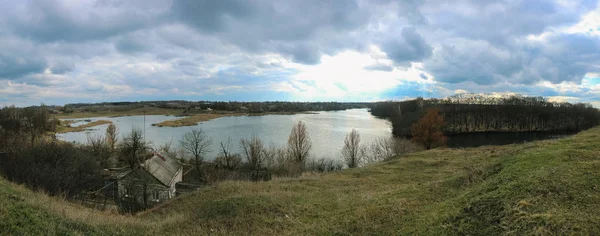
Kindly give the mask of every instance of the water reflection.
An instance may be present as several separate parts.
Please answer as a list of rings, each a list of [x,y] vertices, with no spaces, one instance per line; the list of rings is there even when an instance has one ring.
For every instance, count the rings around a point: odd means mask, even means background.
[[[285,145],[292,126],[299,121],[305,122],[313,144],[312,153],[318,157],[329,157],[340,158],[339,154],[345,135],[354,128],[360,131],[362,143],[368,143],[378,137],[391,137],[391,127],[388,121],[374,117],[365,109],[352,109],[343,111],[318,112],[318,114],[276,115],[256,116],[246,116],[224,117],[200,123],[197,127],[202,127],[213,140],[212,151],[206,155],[208,160],[213,159],[218,152],[219,142],[226,142],[229,137],[237,144],[240,138],[249,138],[253,135],[258,135],[266,145]],[[128,117],[102,117],[90,118],[91,121],[100,120],[110,120],[117,126],[121,137],[130,132],[132,128],[139,128],[145,131],[146,140],[151,142],[157,147],[171,141],[175,146],[185,133],[194,127],[161,127],[151,126],[151,124],[178,118],[171,116],[147,116],[144,127],[144,116],[130,116]],[[85,143],[89,134],[96,134],[103,133],[108,125],[101,125],[82,132],[59,134],[58,137],[65,141]]]

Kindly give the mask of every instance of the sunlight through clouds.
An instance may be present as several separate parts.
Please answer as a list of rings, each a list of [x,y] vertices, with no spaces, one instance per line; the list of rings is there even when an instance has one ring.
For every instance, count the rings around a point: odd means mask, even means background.
[[[192,0],[108,1],[38,1],[32,0],[10,1],[0,12],[0,50],[0,104],[30,105],[45,102],[60,104],[85,101],[92,102],[111,100],[245,100],[366,101],[426,97],[444,97],[459,91],[490,93],[517,93],[534,96],[575,97],[585,103],[600,100],[597,78],[600,70],[600,9],[597,1],[576,0],[526,1],[504,1],[496,2],[469,0],[452,3],[441,1],[365,1],[359,0],[337,1],[196,1]]]

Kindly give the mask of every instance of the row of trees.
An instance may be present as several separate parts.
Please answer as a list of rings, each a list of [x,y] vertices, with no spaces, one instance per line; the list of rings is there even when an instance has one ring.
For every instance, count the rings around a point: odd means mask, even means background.
[[[380,138],[369,144],[361,143],[359,131],[353,130],[347,134],[341,152],[344,162],[339,161],[332,157],[316,158],[311,153],[312,143],[305,123],[300,121],[293,126],[288,137],[287,145],[279,146],[272,144],[267,145],[256,135],[240,139],[236,146],[230,137],[226,142],[220,142],[218,154],[212,162],[206,160],[206,154],[214,150],[210,150],[214,141],[200,128],[196,128],[184,134],[175,148],[169,143],[158,148],[151,148],[149,143],[145,142],[140,130],[134,129],[117,144],[118,138],[118,132],[113,124],[109,124],[105,135],[93,136],[88,136],[88,146],[95,156],[99,157],[99,165],[105,168],[115,167],[121,165],[125,165],[131,168],[137,167],[147,158],[151,156],[150,152],[160,150],[171,157],[179,159],[193,166],[193,178],[198,182],[211,182],[215,180],[217,173],[244,172],[250,173],[253,179],[263,179],[263,174],[273,174],[281,176],[298,176],[304,171],[326,171],[339,170],[345,165],[351,168],[358,167],[370,163],[389,159],[396,155],[415,151],[419,149],[416,145],[407,140],[390,137],[386,138]]]
[[[150,107],[154,107],[170,109],[185,109],[187,112],[195,109],[202,109],[206,110],[208,108],[221,111],[246,112],[293,112],[316,111],[322,111],[343,110],[353,108],[364,108],[368,107],[369,103],[354,103],[332,102],[286,102],[282,101],[262,102],[240,102],[232,101],[228,102],[216,101],[146,101],[142,102],[114,102],[91,104],[77,103],[79,104],[67,104],[58,110],[66,113],[75,112],[85,112],[114,111],[125,111],[139,108]]]
[[[245,170],[250,171],[257,177],[261,171],[283,176],[296,176],[307,170],[322,172],[341,169],[344,164],[350,168],[355,168],[370,163],[389,159],[397,155],[415,151],[419,149],[417,145],[407,140],[390,137],[386,138],[380,138],[369,144],[362,144],[358,130],[353,130],[347,134],[341,152],[344,162],[340,162],[333,158],[325,158],[315,159],[311,153],[312,143],[305,123],[300,121],[293,126],[288,137],[287,145],[282,147],[273,144],[267,145],[256,135],[238,140],[238,153],[230,138],[227,142],[220,142],[220,150],[212,164],[216,169],[237,170]],[[196,170],[204,170],[203,165],[206,165],[205,154],[211,151],[212,140],[202,129],[198,128],[186,133],[180,142],[179,156],[191,160]],[[205,177],[202,172],[198,171],[196,176],[201,180]],[[172,152],[171,156],[178,156],[177,152]]]
[[[376,116],[388,118],[392,121],[393,133],[398,136],[411,136],[412,125],[422,117],[428,109],[437,109],[445,121],[443,132],[447,134],[455,134],[477,132],[517,132],[540,131],[565,132],[574,132],[587,129],[600,124],[600,111],[589,104],[578,103],[576,104],[551,102],[541,97],[530,97],[515,95],[499,97],[486,95],[470,94],[461,94],[442,99],[425,99],[421,98],[400,102],[381,102],[373,104],[371,108],[371,113]]]

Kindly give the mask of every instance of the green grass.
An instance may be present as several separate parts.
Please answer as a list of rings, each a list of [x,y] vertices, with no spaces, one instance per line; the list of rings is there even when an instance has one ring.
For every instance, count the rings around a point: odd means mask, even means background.
[[[0,180],[0,234],[42,233],[65,234],[159,234],[286,235],[324,234],[351,235],[373,234],[380,235],[396,234],[413,235],[569,235],[600,235],[600,128],[595,128],[569,138],[516,145],[462,149],[440,149],[421,152],[362,168],[326,174],[308,174],[299,179],[278,179],[264,183],[227,182],[174,199],[154,209],[134,216],[122,216],[108,212],[97,212],[57,199],[46,196]]]

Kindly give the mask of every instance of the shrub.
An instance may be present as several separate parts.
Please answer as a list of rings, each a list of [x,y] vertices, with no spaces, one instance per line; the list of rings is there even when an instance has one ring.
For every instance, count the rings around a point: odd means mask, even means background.
[[[24,149],[22,152],[9,155],[3,160],[1,165],[2,171],[7,178],[12,181],[22,183],[34,189],[42,189],[53,195],[64,194],[71,196],[84,190],[102,186],[103,180],[101,173],[102,168],[99,166],[97,158],[89,151],[84,148],[80,148],[67,143],[50,142],[46,143],[43,142],[29,149]]]
[[[412,140],[423,145],[426,149],[430,149],[434,147],[439,146],[445,145],[446,141],[446,138],[443,133],[443,127],[445,124],[443,117],[439,114],[439,110],[435,109],[429,109],[424,117],[421,118],[417,123],[413,124],[411,129],[412,133]]]

